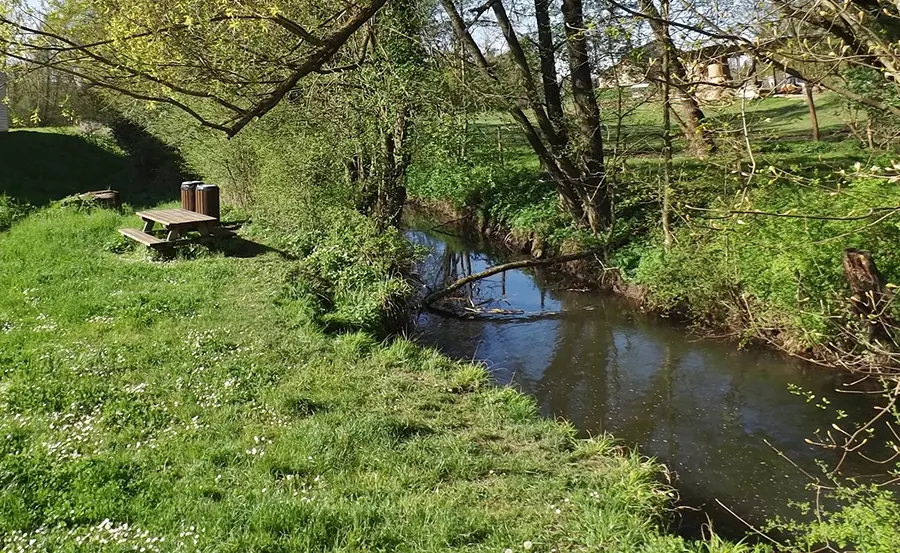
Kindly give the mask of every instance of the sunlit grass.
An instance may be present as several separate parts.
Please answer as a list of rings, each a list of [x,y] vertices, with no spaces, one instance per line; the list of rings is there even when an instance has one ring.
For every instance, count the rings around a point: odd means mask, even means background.
[[[695,547],[660,531],[672,498],[657,480],[661,467],[613,444],[606,436],[592,442],[576,441],[570,427],[537,417],[534,401],[513,391],[488,386],[483,368],[457,363],[402,339],[383,344],[362,333],[327,335],[315,322],[307,303],[284,294],[291,263],[272,253],[244,260],[201,250],[165,263],[122,241],[115,228],[136,223],[136,218],[105,211],[85,213],[53,208],[27,216],[0,239],[0,551],[444,551],[522,551],[527,541],[534,551],[679,551]]]

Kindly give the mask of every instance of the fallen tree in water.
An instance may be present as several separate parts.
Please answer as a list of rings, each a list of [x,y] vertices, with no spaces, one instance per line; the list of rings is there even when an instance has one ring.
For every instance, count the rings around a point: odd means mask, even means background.
[[[423,299],[423,303],[427,305],[431,304],[448,296],[457,290],[468,284],[509,270],[533,267],[544,266],[550,266],[569,262],[587,258],[597,254],[592,251],[586,251],[544,259],[526,259],[495,266],[480,272],[464,277],[441,289],[430,293]]]

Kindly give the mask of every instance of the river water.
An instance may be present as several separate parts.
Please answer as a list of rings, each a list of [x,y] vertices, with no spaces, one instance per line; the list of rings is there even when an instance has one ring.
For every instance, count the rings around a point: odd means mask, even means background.
[[[801,470],[821,475],[816,458],[832,466],[837,457],[804,442],[835,422],[834,412],[824,410],[789,390],[794,385],[831,401],[831,406],[861,419],[873,412],[873,401],[857,394],[839,393],[845,377],[768,351],[739,351],[734,344],[694,338],[685,329],[642,313],[618,298],[595,292],[570,291],[546,286],[540,274],[513,270],[470,285],[467,291],[481,308],[514,311],[473,320],[463,320],[430,313],[421,314],[417,326],[418,340],[453,357],[484,361],[498,384],[511,385],[535,397],[544,416],[566,418],[585,436],[608,432],[649,456],[662,460],[674,473],[683,504],[700,510],[683,510],[680,529],[693,536],[709,516],[718,534],[739,538],[747,529],[718,502],[754,525],[776,515],[797,517],[798,511],[788,503],[814,501],[814,495],[806,488],[810,480]],[[409,230],[408,237],[431,252],[419,269],[420,276],[429,288],[510,260],[509,254],[435,230]],[[847,463],[844,475],[863,475],[868,467]],[[795,468],[780,455],[784,454],[800,467]]]

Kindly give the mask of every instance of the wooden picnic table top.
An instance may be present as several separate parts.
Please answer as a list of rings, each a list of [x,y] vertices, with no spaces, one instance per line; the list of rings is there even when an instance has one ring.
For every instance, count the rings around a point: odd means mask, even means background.
[[[170,209],[143,211],[135,213],[141,218],[146,221],[152,221],[157,222],[165,226],[183,226],[207,223],[213,223],[218,222],[216,218],[193,211],[177,208],[179,209]]]

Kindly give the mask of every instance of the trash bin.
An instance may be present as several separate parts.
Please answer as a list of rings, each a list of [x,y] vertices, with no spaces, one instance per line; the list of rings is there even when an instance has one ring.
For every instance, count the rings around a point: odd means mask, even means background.
[[[181,184],[181,205],[182,209],[193,211],[196,211],[196,203],[195,190],[197,185],[202,183],[202,181],[186,181]]]
[[[217,185],[200,183],[196,187],[196,207],[195,211],[213,217],[217,220],[220,218],[220,191]]]

